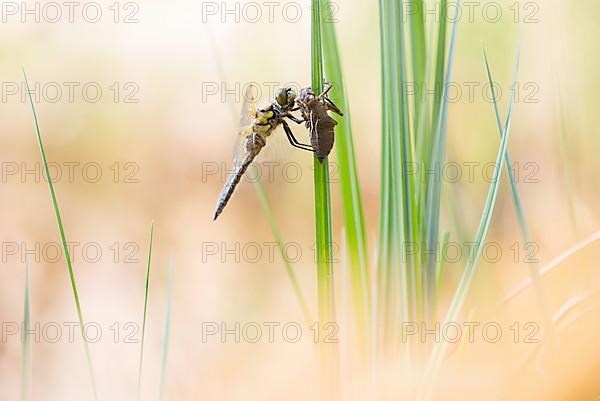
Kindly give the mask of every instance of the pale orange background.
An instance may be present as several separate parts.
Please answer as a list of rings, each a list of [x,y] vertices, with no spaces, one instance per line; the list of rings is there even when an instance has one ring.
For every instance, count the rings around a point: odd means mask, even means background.
[[[230,165],[236,127],[232,114],[242,107],[232,96],[203,98],[203,84],[224,82],[229,89],[251,82],[308,83],[310,74],[309,6],[302,1],[302,18],[296,23],[286,22],[276,10],[274,22],[221,21],[216,16],[203,23],[201,1],[139,1],[138,24],[112,23],[111,1],[99,1],[105,15],[97,25],[84,22],[77,13],[75,23],[20,22],[9,16],[0,36],[1,82],[22,84],[22,66],[33,83],[97,82],[104,94],[96,104],[84,100],[77,89],[73,103],[64,96],[54,104],[44,99],[36,104],[48,159],[66,168],[64,163],[98,163],[103,175],[97,183],[86,182],[77,168],[73,183],[63,177],[55,186],[69,242],[98,243],[103,253],[98,264],[85,261],[79,247],[74,263],[85,320],[101,325],[103,338],[90,346],[101,400],[129,400],[135,398],[139,345],[113,341],[113,323],[142,322],[145,262],[150,221],[155,225],[142,399],[157,398],[166,300],[167,260],[172,253],[175,271],[171,337],[165,400],[313,400],[318,396],[318,358],[307,327],[298,344],[276,339],[275,343],[201,341],[202,322],[305,323],[278,252],[271,260],[265,247],[259,262],[203,254],[206,244],[216,242],[220,249],[274,240],[252,183],[243,182],[219,221],[210,221],[224,179],[204,173],[209,166]],[[513,161],[538,165],[537,182],[519,184],[541,266],[598,230],[599,120],[597,92],[600,64],[597,49],[599,2],[544,0],[539,2],[538,23],[524,24],[520,82],[537,84],[539,103],[516,103],[509,147]],[[537,365],[521,366],[521,358],[535,346],[504,341],[496,345],[480,341],[468,346],[444,368],[435,400],[493,399],[545,399],[593,400],[598,394],[598,305],[591,300],[576,321],[559,337],[560,349],[544,355]],[[380,77],[377,2],[340,1],[336,27],[342,56],[369,239],[370,261],[375,259],[378,228],[380,148]],[[273,158],[279,163],[264,188],[285,242],[298,244],[303,253],[294,267],[314,316],[316,305],[311,157],[284,144]],[[483,263],[468,304],[478,306],[479,321],[499,321],[507,332],[512,322],[541,322],[531,290],[510,309],[491,313],[489,307],[527,276],[527,265],[513,263],[507,248],[520,238],[508,183],[503,180],[489,237],[506,251],[501,263]],[[486,83],[480,43],[485,43],[496,79],[504,89],[500,112],[506,113],[517,32],[509,7],[515,2],[499,1],[506,14],[498,24],[488,23],[478,13],[473,24],[464,19],[458,29],[454,81]],[[46,182],[18,174],[2,177],[0,204],[0,242],[43,246],[60,240]],[[33,399],[43,401],[93,399],[81,341],[78,335],[75,342],[33,343]],[[484,100],[479,89],[473,103],[463,100],[450,105],[448,161],[487,163],[495,159],[499,142],[492,105]],[[76,322],[74,302],[63,257],[55,262],[30,260],[32,322]],[[0,161],[30,168],[40,161],[30,109],[21,90],[0,103]],[[571,299],[598,290],[597,242],[563,264],[545,283],[552,312]],[[454,241],[461,241],[450,204],[454,204],[467,240],[473,237],[489,185],[479,175],[475,182],[446,185],[442,221]],[[5,255],[0,266],[0,322],[22,322],[24,270],[21,255]],[[14,335],[0,345],[0,400],[17,400],[20,393],[21,341]],[[113,164],[135,163],[137,183],[113,182]],[[137,85],[136,103],[113,102],[113,83]],[[347,302],[343,257],[336,265],[339,313],[344,316]],[[342,244],[338,184],[332,182],[334,242]],[[379,375],[382,400],[397,382],[394,366],[382,366]],[[464,263],[447,265],[445,295],[451,295]],[[282,178],[282,165],[298,162],[302,176],[296,183]],[[134,243],[136,263],[124,263],[126,243]],[[343,329],[338,335],[344,356],[352,345]],[[564,139],[561,132],[560,101],[566,117]],[[115,264],[112,244],[120,246],[120,258]],[[218,52],[213,50],[208,32],[213,33]],[[305,139],[303,128],[293,128]]]

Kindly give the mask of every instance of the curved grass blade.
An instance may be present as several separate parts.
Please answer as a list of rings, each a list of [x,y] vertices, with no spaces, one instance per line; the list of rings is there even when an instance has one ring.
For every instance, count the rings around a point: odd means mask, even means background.
[[[173,260],[172,255],[169,259],[168,275],[167,298],[167,303],[165,319],[163,342],[162,358],[160,379],[158,400],[161,401],[164,399],[164,393],[166,378],[167,363],[168,359],[171,327],[171,316],[173,296],[173,279],[174,273]]]
[[[570,257],[595,242],[600,240],[600,231],[597,231],[587,238],[576,244],[562,253],[551,261],[542,267],[539,272],[542,277],[550,272]],[[533,283],[530,277],[516,286],[498,303],[498,307],[501,307],[505,305],[525,290]]]
[[[511,167],[512,163],[509,152],[507,150],[505,161],[506,159],[506,170],[507,170],[511,187],[511,191],[517,215],[522,238],[527,242],[531,241],[529,231],[525,217],[520,193],[515,181],[514,172]],[[504,130],[500,115],[499,108],[496,99],[496,94],[492,75],[485,47],[483,47],[483,52],[487,76],[490,86],[492,99],[494,99],[493,104],[498,128],[500,137],[502,137]]]
[[[509,138],[513,107],[515,99],[515,91],[513,90],[511,97],[507,119],[496,161],[496,165],[479,225],[473,241],[476,245],[470,248],[468,260],[442,326],[450,322],[454,322],[458,319],[476,273],[484,242],[488,232],[495,205],[507,149],[508,138]],[[420,389],[419,400],[428,400],[431,393],[434,379],[446,354],[448,346],[447,342],[443,341],[435,344],[427,365],[423,382]],[[513,84],[517,82],[520,56],[517,51]]]
[[[93,391],[94,400],[98,401],[95,376],[87,339],[84,327],[85,327],[83,315],[79,297],[72,263],[60,212],[49,170],[45,152],[44,149],[37,116],[25,71],[23,69],[23,74],[29,101],[33,116],[37,140],[46,176],[56,218],[62,243],[71,285],[76,307],[79,325],[83,341],[86,358]]]
[[[152,220],[150,228],[150,234],[146,273],[145,286],[144,306],[143,311],[143,316],[141,332],[141,340],[140,353],[138,373],[137,394],[137,400],[140,401],[141,387],[142,376],[143,362],[144,350],[145,338],[145,332],[147,316],[147,312],[149,289],[150,272],[151,264],[152,249],[153,239],[153,227],[154,223]]]
[[[525,244],[532,243],[528,226],[526,220],[519,190],[517,186],[512,166],[512,162],[508,150],[507,150],[505,159],[511,190],[514,205],[518,220],[522,238]],[[551,318],[547,310],[544,290],[541,282],[539,270],[537,265],[529,262],[528,266],[529,274],[534,287],[542,317],[545,323],[545,328],[549,333],[552,329]],[[490,68],[486,51],[483,47],[483,52],[486,70],[490,86],[497,123],[500,137],[504,131],[502,122],[500,118],[499,108],[496,99],[496,95],[494,87],[492,74]]]

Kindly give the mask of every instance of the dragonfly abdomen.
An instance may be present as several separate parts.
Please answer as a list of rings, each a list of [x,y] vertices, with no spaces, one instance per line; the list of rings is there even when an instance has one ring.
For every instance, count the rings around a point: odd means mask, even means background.
[[[266,144],[265,139],[259,135],[252,135],[248,137],[246,147],[247,152],[241,163],[236,163],[234,171],[230,174],[217,204],[217,208],[213,217],[213,221],[217,219],[224,209],[241,179],[260,151]]]

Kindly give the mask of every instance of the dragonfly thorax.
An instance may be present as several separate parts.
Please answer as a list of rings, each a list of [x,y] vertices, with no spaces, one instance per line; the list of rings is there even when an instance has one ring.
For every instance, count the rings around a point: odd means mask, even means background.
[[[282,118],[282,113],[278,107],[274,107],[273,103],[268,105],[262,106],[256,110],[256,114],[253,123],[253,132],[254,132],[260,135],[266,136],[270,135],[271,131],[279,124]]]

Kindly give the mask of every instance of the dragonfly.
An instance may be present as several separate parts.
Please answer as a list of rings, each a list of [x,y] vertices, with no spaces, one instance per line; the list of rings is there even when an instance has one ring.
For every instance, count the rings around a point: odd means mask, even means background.
[[[275,90],[275,100],[268,104],[257,108],[255,99],[253,86],[249,85],[245,93],[240,122],[239,141],[237,148],[237,153],[234,159],[234,169],[229,175],[219,198],[213,220],[216,220],[223,211],[247,169],[266,145],[268,139],[277,128],[281,125],[291,145],[302,150],[314,152],[313,146],[298,142],[285,118],[299,124],[304,122],[291,113],[300,109],[296,103],[297,92],[292,87],[279,88]]]
[[[331,83],[326,83],[324,90],[320,95],[316,96],[313,90],[309,87],[301,89],[298,95],[295,99],[295,104],[301,111],[302,117],[310,134],[310,139],[312,148],[321,164],[332,150],[334,142],[334,129],[338,122],[327,113],[331,111],[343,117],[343,112],[326,96],[333,87]]]

